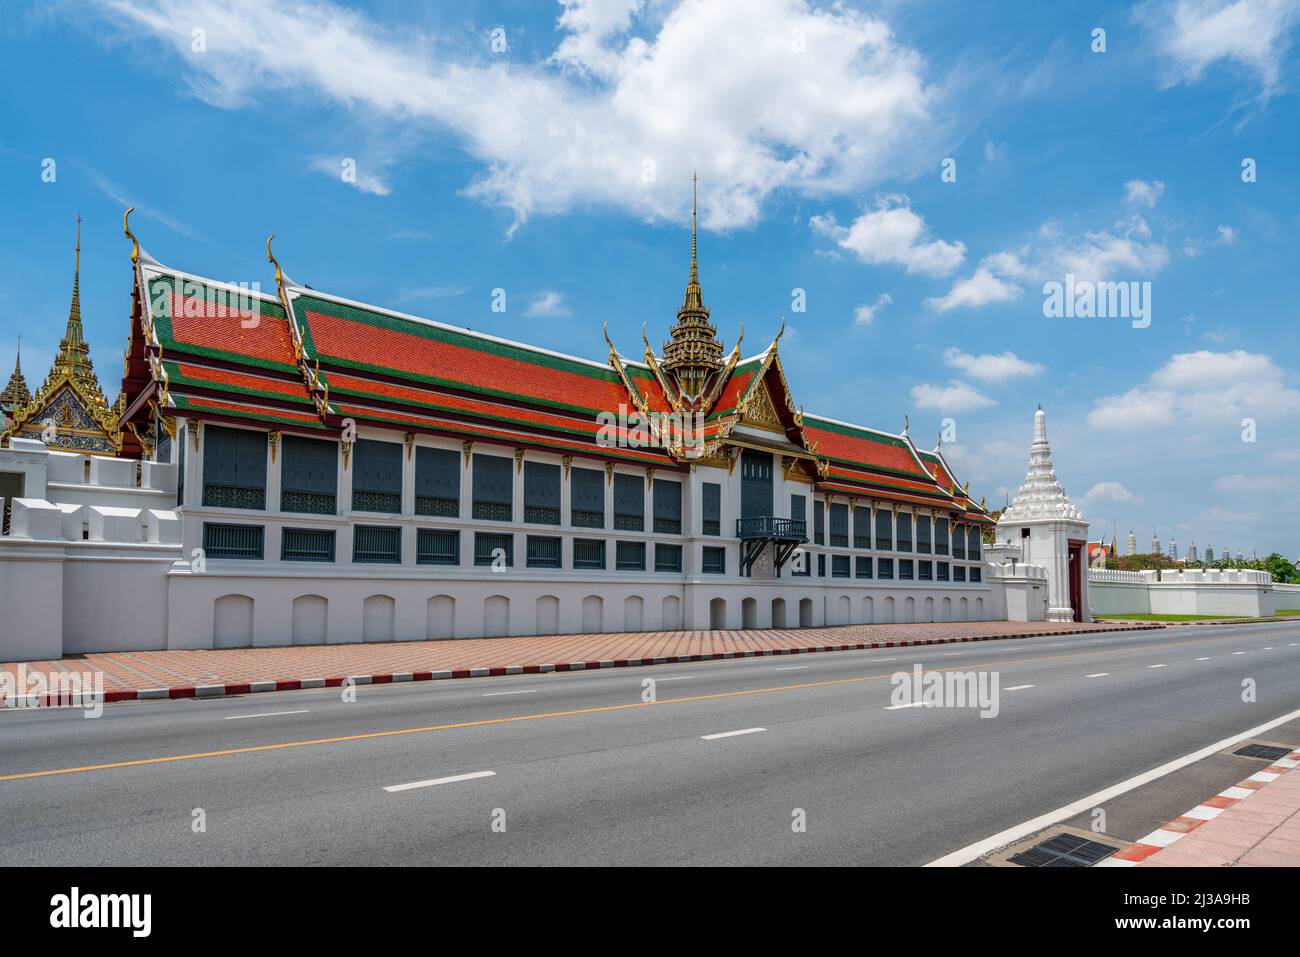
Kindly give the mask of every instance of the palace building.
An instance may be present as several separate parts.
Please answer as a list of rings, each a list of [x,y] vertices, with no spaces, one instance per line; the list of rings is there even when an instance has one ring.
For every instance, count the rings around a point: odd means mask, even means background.
[[[688,284],[661,352],[624,353],[606,336],[607,361],[591,361],[362,303],[294,283],[267,246],[275,294],[238,288],[162,265],[131,239],[131,307],[121,395],[111,421],[97,416],[77,301],[51,378],[10,424],[0,469],[25,480],[0,557],[15,569],[42,542],[64,561],[61,633],[43,638],[65,651],[226,647],[613,631],[789,627],[855,623],[1043,618],[1048,610],[1043,567],[987,565],[981,540],[994,521],[957,478],[939,447],[921,449],[904,428],[896,434],[802,412],[781,365],[780,335],[746,356],[742,333],[728,350],[703,300],[693,212]],[[81,403],[69,435],[98,434],[109,448],[71,445],[37,427],[62,394]],[[131,595],[130,621],[116,622],[101,599]],[[27,568],[31,604],[48,588]],[[133,559],[106,567],[103,555]]]

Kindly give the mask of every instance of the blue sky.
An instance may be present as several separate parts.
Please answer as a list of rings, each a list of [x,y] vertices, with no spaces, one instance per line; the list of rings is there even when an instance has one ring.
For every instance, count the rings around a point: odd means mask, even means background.
[[[1300,219],[1300,119],[1295,91],[1300,0],[1156,0],[1144,3],[813,3],[794,0],[347,3],[270,0],[90,0],[21,5],[0,24],[0,159],[7,254],[0,261],[0,354],[6,374],[20,334],[29,382],[44,377],[67,315],[75,213],[83,214],[82,309],[106,393],[116,394],[127,330],[129,265],[120,214],[132,202],[139,239],[159,261],[220,280],[274,284],[262,250],[270,232],[287,273],[322,290],[602,360],[602,322],[626,354],[637,355],[642,322],[656,342],[666,335],[686,280],[691,169],[700,170],[703,292],[728,347],[744,321],[747,354],[761,350],[787,316],[782,355],[797,400],[813,412],[896,431],[906,416],[926,447],[950,417],[957,436],[944,450],[977,494],[999,503],[1023,478],[1035,404],[1046,407],[1059,477],[1099,533],[1133,528],[1144,547],[1155,525],[1164,542],[1297,555],[1300,362],[1295,276]],[[1042,287],[1067,277],[1150,284],[1150,326],[1136,329],[1129,318],[1046,318]],[[507,290],[507,312],[490,311],[492,289]],[[1243,159],[1255,160],[1255,182],[1242,182]],[[955,182],[941,178],[945,158],[956,161]]]

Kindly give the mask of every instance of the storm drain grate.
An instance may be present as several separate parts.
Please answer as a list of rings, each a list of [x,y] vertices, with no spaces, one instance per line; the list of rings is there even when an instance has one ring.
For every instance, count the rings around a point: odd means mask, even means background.
[[[1255,744],[1251,744],[1233,753],[1239,756],[1265,759],[1271,761],[1284,757],[1290,753],[1290,749],[1284,747]]]
[[[1090,867],[1115,852],[1116,847],[1064,832],[1011,857],[1009,862],[1026,867]]]

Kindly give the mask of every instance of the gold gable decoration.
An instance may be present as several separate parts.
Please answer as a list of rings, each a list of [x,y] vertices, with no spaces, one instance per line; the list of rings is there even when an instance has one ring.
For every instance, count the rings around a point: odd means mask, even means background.
[[[744,424],[771,431],[784,433],[785,428],[778,416],[769,391],[766,384],[760,382],[745,408],[742,418]]]

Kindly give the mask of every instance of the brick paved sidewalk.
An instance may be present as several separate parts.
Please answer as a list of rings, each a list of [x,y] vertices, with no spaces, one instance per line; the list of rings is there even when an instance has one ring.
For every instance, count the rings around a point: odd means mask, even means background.
[[[1294,751],[1236,785],[1224,791],[1102,862],[1100,866],[1208,867],[1231,866],[1300,866],[1300,751]]]
[[[26,662],[28,672],[103,672],[108,700],[216,695],[339,685],[350,675],[365,683],[575,670],[733,657],[814,652],[1158,628],[1152,624],[1135,625],[1004,622],[965,622],[846,626],[789,630],[688,631],[596,634],[340,645],[91,654],[57,661]],[[0,669],[17,675],[18,664],[6,663]]]

